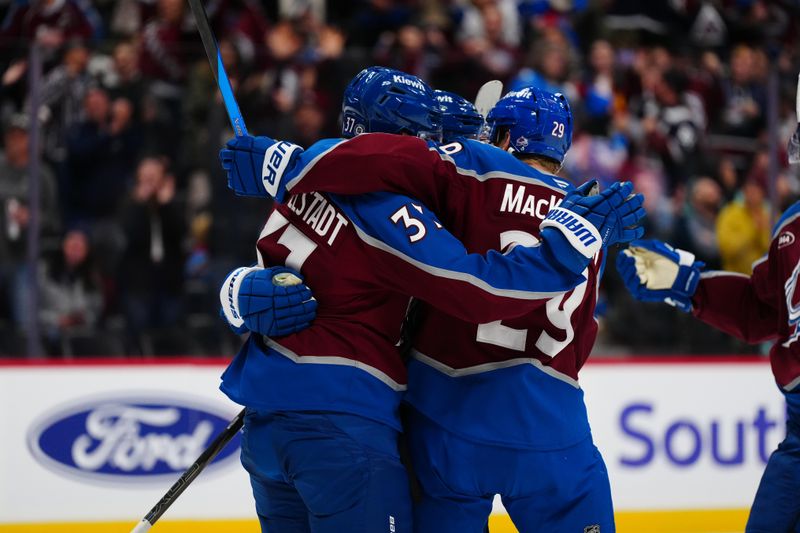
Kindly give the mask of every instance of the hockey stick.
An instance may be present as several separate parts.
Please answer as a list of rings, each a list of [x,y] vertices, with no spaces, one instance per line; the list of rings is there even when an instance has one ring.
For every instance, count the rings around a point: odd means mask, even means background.
[[[492,80],[482,85],[477,94],[475,100],[475,106],[480,114],[485,118],[500,98],[502,94],[503,86],[502,82],[498,80]]]
[[[484,122],[478,137],[482,142],[488,141],[489,130],[486,118],[489,112],[495,105],[502,95],[503,85],[501,81],[497,80],[492,80],[482,85],[477,94],[475,100],[475,106],[477,110],[483,118]]]
[[[788,162],[793,165],[800,163],[800,74],[798,77],[798,86],[796,98],[796,109],[798,124],[796,130],[790,139],[787,148]]]
[[[158,502],[130,533],[146,533],[182,493],[187,487],[204,469],[242,428],[245,414],[244,408],[212,442],[201,454],[195,462],[189,467]]]
[[[231,124],[237,137],[248,135],[244,120],[234,96],[231,84],[225,69],[216,39],[213,34],[209,23],[207,14],[201,0],[188,0],[206,53],[208,57],[212,72],[221,94]]]

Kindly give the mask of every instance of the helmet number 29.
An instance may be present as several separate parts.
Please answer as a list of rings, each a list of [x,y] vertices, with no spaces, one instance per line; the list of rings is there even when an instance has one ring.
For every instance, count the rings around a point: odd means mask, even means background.
[[[565,127],[564,123],[553,121],[553,128],[551,134],[553,137],[563,138],[565,131]]]

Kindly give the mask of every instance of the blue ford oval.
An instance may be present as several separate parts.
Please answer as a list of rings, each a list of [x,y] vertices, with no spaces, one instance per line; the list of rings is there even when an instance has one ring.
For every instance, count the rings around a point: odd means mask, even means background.
[[[190,398],[172,395],[150,399],[144,395],[126,395],[90,399],[66,409],[57,410],[32,426],[28,435],[29,448],[39,462],[66,475],[75,475],[100,481],[162,480],[166,476],[175,478],[192,464],[218,433],[224,430],[232,417],[223,409],[209,406]],[[210,466],[235,458],[240,439],[239,434],[219,453]]]

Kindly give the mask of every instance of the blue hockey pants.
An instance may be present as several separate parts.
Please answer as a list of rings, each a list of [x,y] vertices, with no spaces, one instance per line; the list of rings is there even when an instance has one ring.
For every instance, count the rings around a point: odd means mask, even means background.
[[[407,475],[398,455],[398,432],[389,426],[359,416],[340,413],[290,412],[263,414],[248,409],[245,421],[242,443],[242,463],[250,475],[258,515],[263,533],[412,533],[412,509]]]
[[[600,454],[590,437],[571,447],[556,451],[533,451],[476,443],[453,434],[411,408],[407,430],[413,467],[422,488],[422,499],[415,509],[416,533],[482,533],[491,510],[494,494],[500,494],[504,505],[516,527],[522,533],[545,533],[566,532],[589,533],[613,533],[615,529],[611,496],[607,470]]]
[[[800,392],[786,394],[788,411],[787,435],[770,457],[758,488],[746,527],[746,533],[800,533]]]

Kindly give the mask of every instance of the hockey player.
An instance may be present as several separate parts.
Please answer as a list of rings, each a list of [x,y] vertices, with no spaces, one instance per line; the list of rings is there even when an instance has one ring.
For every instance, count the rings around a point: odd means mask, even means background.
[[[602,254],[559,257],[563,269],[582,273],[587,280],[571,291],[553,298],[545,306],[508,321],[474,322],[426,307],[409,371],[413,377],[406,399],[417,412],[412,423],[412,452],[426,495],[417,515],[420,531],[480,531],[490,513],[493,494],[501,493],[518,528],[524,531],[555,531],[597,527],[613,532],[613,520],[606,468],[592,442],[577,373],[590,351],[596,331],[593,313]],[[266,188],[280,198],[289,191],[327,189],[348,194],[377,189],[418,192],[441,215],[443,224],[464,240],[470,250],[502,249],[515,242],[531,245],[570,235],[561,207],[572,206],[574,192],[556,207],[570,186],[542,169],[556,170],[570,144],[571,114],[563,96],[528,90],[512,95],[505,103],[520,127],[497,123],[497,133],[507,130],[518,151],[541,169],[537,170],[508,153],[474,141],[457,142],[427,150],[417,139],[365,134],[344,142],[332,141],[313,147],[281,168],[281,176],[261,182],[233,169],[229,182],[239,193],[262,194]],[[364,118],[344,109],[344,123],[364,132]],[[610,233],[605,244],[627,240],[636,230],[628,228],[627,233]],[[361,179],[325,179],[336,168],[346,176],[357,171]],[[618,184],[601,194],[630,194],[631,186]],[[643,212],[625,220],[621,227],[635,225]],[[558,470],[565,459],[572,468],[565,472]],[[528,474],[511,472],[511,463]]]
[[[222,390],[233,400],[248,407],[241,458],[251,477],[259,517],[264,531],[410,531],[410,507],[406,477],[397,455],[398,405],[406,386],[406,370],[395,346],[409,296],[427,301],[455,316],[475,322],[495,320],[532,310],[584,281],[582,263],[588,263],[604,244],[636,235],[637,231],[625,228],[641,219],[640,199],[628,200],[624,186],[587,198],[579,190],[563,201],[561,225],[534,247],[517,246],[504,255],[489,250],[484,257],[468,253],[425,206],[412,198],[383,193],[344,197],[315,193],[286,192],[264,227],[258,243],[259,266],[234,270],[220,292],[227,319],[235,326],[243,325],[243,317],[268,313],[273,271],[265,265],[285,265],[298,271],[313,285],[318,303],[317,316],[310,328],[278,340],[252,334],[223,376]],[[417,78],[392,71],[363,72],[349,86],[343,106],[345,135],[374,130],[415,134],[437,132],[435,106],[430,90]],[[248,192],[279,187],[286,171],[302,160],[314,161],[322,155],[262,137],[237,138],[221,155],[231,183]],[[328,169],[328,179],[314,171],[312,179],[357,181],[366,168]],[[431,172],[423,160],[417,172]],[[447,163],[451,175],[457,169]]]
[[[484,119],[473,104],[459,95],[451,92],[434,90],[435,97],[440,106],[442,113],[442,134],[443,142],[450,142],[459,139],[477,139],[484,125]]]
[[[800,202],[796,202],[784,213],[774,228],[768,254],[756,262],[751,276],[726,271],[703,271],[703,263],[696,260],[691,253],[654,240],[635,241],[617,257],[617,267],[627,287],[634,297],[643,301],[663,301],[729,334],[750,343],[774,341],[770,354],[770,361],[777,384],[786,398],[788,417],[786,438],[771,455],[759,485],[746,527],[746,533],[792,533],[800,531],[800,342],[800,292],[797,287],[800,269],[800,214]]]
[[[594,343],[597,327],[593,315],[604,258],[600,253],[585,267],[586,282],[567,294],[552,299],[545,307],[514,319],[475,325],[422,304],[409,374],[409,389],[406,398],[412,412],[408,426],[411,455],[424,492],[415,516],[419,532],[479,531],[491,512],[493,495],[498,493],[520,532],[571,531],[614,531],[613,509],[607,472],[600,453],[593,444],[578,374]],[[526,232],[529,242],[535,242],[550,230],[550,214],[542,221],[533,207],[549,194],[547,187],[561,182],[555,176],[571,143],[572,115],[564,96],[530,88],[506,94],[487,116],[490,141],[527,164],[534,185],[523,189],[506,184],[500,203],[484,207],[485,216],[501,243],[510,232]],[[476,238],[477,227],[452,229],[468,245],[491,246],[490,241]],[[481,205],[468,205],[469,210],[479,210]]]

